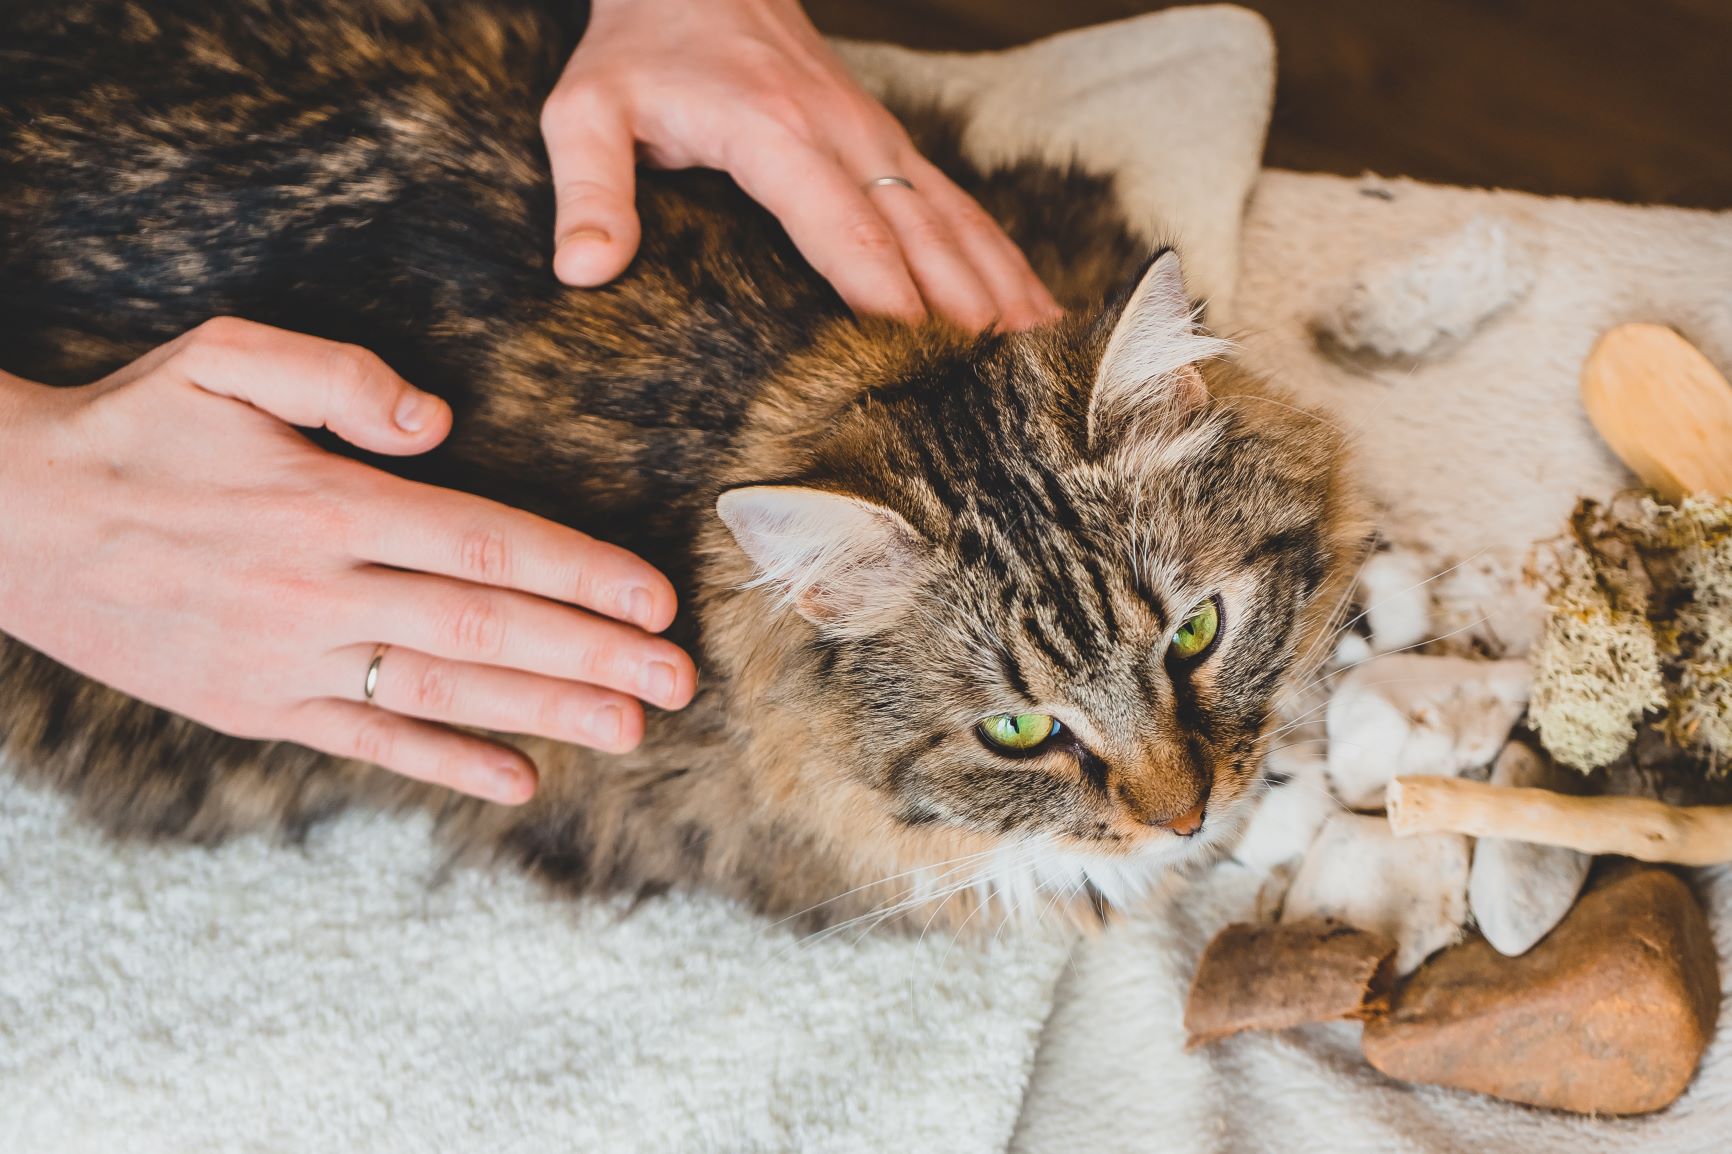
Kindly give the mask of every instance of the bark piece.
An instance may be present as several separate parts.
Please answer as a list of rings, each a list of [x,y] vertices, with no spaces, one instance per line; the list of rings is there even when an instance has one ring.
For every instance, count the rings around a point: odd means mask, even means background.
[[[1248,1029],[1276,1030],[1319,1021],[1367,1018],[1385,1010],[1394,977],[1393,960],[1397,944],[1388,937],[1323,919],[1295,923],[1227,926],[1209,943],[1200,962],[1188,998],[1185,1014],[1188,1046],[1196,1047]]]
[[[1394,1078],[1467,1089],[1527,1104],[1583,1113],[1632,1114],[1659,1110],[1683,1093],[1712,1035],[1721,997],[1717,961],[1704,913],[1684,881],[1667,870],[1622,861],[1602,870],[1566,918],[1530,952],[1518,958],[1505,958],[1479,937],[1443,952],[1397,990],[1391,1012],[1368,1023],[1363,1038],[1364,1054],[1374,1067]]]
[[[1468,917],[1469,839],[1447,833],[1415,838],[1397,838],[1383,817],[1339,812],[1331,816],[1307,853],[1287,893],[1281,914],[1284,922],[1323,917],[1390,936],[1398,942],[1397,974],[1410,974],[1432,953],[1457,941]]]

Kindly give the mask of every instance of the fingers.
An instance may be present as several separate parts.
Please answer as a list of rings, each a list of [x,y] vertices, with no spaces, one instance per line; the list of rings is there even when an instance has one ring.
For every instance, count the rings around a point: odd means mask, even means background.
[[[893,229],[914,281],[931,310],[970,331],[980,331],[997,320],[1001,310],[979,274],[959,245],[948,221],[938,214],[917,185],[913,191],[896,185],[877,185],[867,189],[873,205]]]
[[[425,720],[575,743],[608,752],[627,752],[641,742],[644,726],[643,710],[635,699],[601,688],[508,670],[440,659],[407,648],[390,647],[383,656],[372,702],[376,707]],[[372,647],[348,647],[332,655],[332,694],[358,694],[364,685],[364,673],[375,651]]]
[[[424,452],[444,438],[451,425],[451,410],[441,399],[412,387],[372,353],[357,347],[224,316],[205,323],[173,343],[173,367],[191,384],[207,392],[240,400],[289,423],[304,427],[325,427],[341,438],[368,451],[398,455]]]
[[[479,497],[392,478],[369,503],[350,546],[359,559],[400,569],[449,577],[486,586],[512,589],[561,602],[579,605],[655,633],[666,629],[676,615],[676,593],[667,579],[653,567],[627,551],[539,517]]]
[[[532,797],[538,781],[535,767],[523,753],[495,742],[367,705],[333,698],[306,702],[294,711],[294,741],[336,756],[367,762],[406,776],[506,804],[520,804]]]
[[[910,147],[904,161],[911,180],[933,205],[938,215],[947,222],[960,250],[979,275],[996,303],[1001,327],[1017,330],[1056,319],[1063,311],[1030,266],[1026,256],[1000,226],[972,197]]]
[[[696,671],[689,656],[672,643],[610,619],[598,617],[530,596],[417,574],[363,570],[356,606],[364,606],[343,623],[350,633],[448,660],[514,670],[615,690],[667,709],[684,708],[695,692]]]
[[[635,173],[635,140],[627,119],[616,103],[585,86],[566,81],[557,88],[543,108],[542,125],[554,181],[556,204],[554,271],[563,283],[581,286],[599,286],[617,277],[629,264],[639,243],[639,224],[634,205]]]
[[[896,235],[862,190],[859,181],[845,172],[837,161],[791,134],[761,129],[757,135],[728,150],[728,168],[741,188],[778,218],[801,253],[854,311],[916,321],[927,312]]]
[[[896,157],[886,161],[836,159],[793,134],[763,131],[751,146],[735,149],[729,157],[730,170],[742,188],[777,216],[802,254],[855,311],[918,320],[927,309],[973,332],[995,323],[1004,328],[1023,328],[1054,318],[1060,310],[1013,242],[973,200],[908,145],[870,149],[867,155]],[[880,176],[905,176],[915,189],[868,183]]]

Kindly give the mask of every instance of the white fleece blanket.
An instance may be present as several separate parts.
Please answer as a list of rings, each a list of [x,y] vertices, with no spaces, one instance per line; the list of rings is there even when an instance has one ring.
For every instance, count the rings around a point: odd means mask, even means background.
[[[670,898],[631,912],[554,899],[513,871],[444,870],[423,822],[359,818],[340,821],[297,851],[249,838],[216,851],[110,846],[70,819],[56,799],[14,787],[0,803],[0,1150],[22,1154],[175,1154],[354,1151],[474,1152],[768,1150],[997,1150],[1010,1128],[1063,943],[1020,935],[984,949],[953,948],[948,934],[915,943],[882,935],[808,943],[717,901]]]
[[[248,838],[221,849],[110,847],[70,820],[58,800],[0,781],[0,1154],[120,1154],[633,1151],[997,1151],[1007,1144],[1066,945],[1012,932],[986,947],[884,936],[805,943],[725,903],[700,897],[653,900],[631,915],[548,896],[515,873],[444,868],[422,822],[352,816],[320,831],[300,850]],[[928,58],[889,48],[854,48],[854,62],[875,85],[975,101],[968,146],[990,156],[1036,144],[1062,158],[1075,151],[1122,169],[1126,194],[1148,234],[1183,238],[1192,288],[1225,303],[1232,295],[1242,202],[1256,174],[1272,85],[1272,47],[1261,20],[1236,8],[1173,11],[1075,33],[1000,56]]]
[[[1268,172],[1252,195],[1233,325],[1249,360],[1358,431],[1369,479],[1385,506],[1383,529],[1399,546],[1424,552],[1434,572],[1466,562],[1437,583],[1441,632],[1462,625],[1519,651],[1535,631],[1534,601],[1509,590],[1531,542],[1555,534],[1578,495],[1606,495],[1633,482],[1590,429],[1577,398],[1579,368],[1598,334],[1619,322],[1652,321],[1675,326],[1723,369],[1732,369],[1732,214],[1629,207],[1388,181]],[[1710,1154],[1732,1147],[1732,1005],[1723,1005],[1720,1031],[1684,1099],[1659,1116],[1591,1120],[1524,1108],[1465,1093],[1397,1084],[1372,1071],[1357,1054],[1358,1026],[1319,1026],[1276,1036],[1244,1035],[1192,1053],[1183,1051],[1182,1006],[1198,954],[1214,931],[1251,913],[1260,876],[1230,863],[1189,884],[1173,882],[1153,916],[1082,945],[1060,988],[1013,1148],[1023,1154],[1339,1151]],[[1722,958],[1722,980],[1732,989],[1732,868],[1695,872]]]

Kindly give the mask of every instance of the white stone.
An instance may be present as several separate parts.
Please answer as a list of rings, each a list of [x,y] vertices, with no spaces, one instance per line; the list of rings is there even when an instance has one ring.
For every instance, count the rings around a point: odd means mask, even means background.
[[[1519,956],[1537,944],[1568,913],[1589,873],[1593,857],[1571,849],[1484,837],[1475,844],[1469,883],[1469,908],[1488,942],[1506,956]],[[1581,779],[1521,742],[1508,744],[1496,760],[1491,779],[1494,785],[1551,789],[1569,792]]]
[[[1374,554],[1364,565],[1358,577],[1359,597],[1370,636],[1368,645],[1372,652],[1380,654],[1407,649],[1424,641],[1431,635],[1429,580],[1436,574],[1412,551],[1386,550]]]
[[[1255,870],[1268,870],[1304,855],[1327,819],[1342,808],[1330,791],[1324,769],[1326,760],[1320,743],[1287,749],[1270,755],[1264,770],[1285,780],[1271,780],[1260,786],[1263,791],[1234,851],[1235,859]]]
[[[1453,775],[1491,763],[1525,709],[1531,682],[1531,669],[1523,660],[1484,661],[1465,658],[1401,653],[1379,656],[1350,671],[1340,682],[1327,708],[1328,772],[1338,797],[1353,808],[1379,808],[1389,779],[1404,775]]]
[[[1311,917],[1330,917],[1359,928],[1386,934],[1398,943],[1396,970],[1404,975],[1413,971],[1432,953],[1457,941],[1468,914],[1469,839],[1462,835],[1445,833],[1396,838],[1384,818],[1342,812],[1331,816],[1312,845],[1285,896],[1281,919],[1284,923]]]
[[[1336,643],[1331,660],[1331,669],[1346,669],[1360,664],[1375,655],[1370,643],[1366,638],[1350,630],[1345,630]]]

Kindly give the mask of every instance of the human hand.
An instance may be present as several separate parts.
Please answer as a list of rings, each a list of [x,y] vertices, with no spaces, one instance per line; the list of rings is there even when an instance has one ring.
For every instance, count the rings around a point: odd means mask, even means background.
[[[524,802],[536,789],[536,768],[520,751],[450,726],[533,734],[619,752],[637,745],[645,723],[639,699],[680,708],[694,695],[695,668],[681,649],[655,636],[675,615],[675,593],[664,577],[626,551],[487,500],[401,479],[318,448],[290,426],[323,427],[362,450],[400,456],[428,451],[448,433],[452,414],[443,402],[406,384],[370,352],[225,317],[206,323],[103,380],[82,388],[52,389],[0,376],[0,629],[90,677],[231,735],[294,742],[499,801]],[[362,690],[379,645],[387,645],[371,705]]]
[[[634,166],[638,155],[661,168],[704,166],[723,170],[779,219],[799,250],[854,310],[915,320],[930,310],[974,331],[996,321],[1005,328],[1024,328],[1057,315],[1058,307],[1017,247],[979,205],[918,153],[897,121],[854,81],[793,0],[594,0],[588,29],[541,114],[557,197],[555,273],[566,283],[594,287],[621,274],[637,249],[640,232],[634,206]],[[914,188],[867,183],[888,175],[906,179]]]

